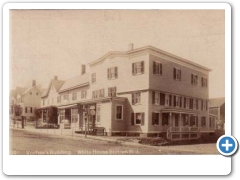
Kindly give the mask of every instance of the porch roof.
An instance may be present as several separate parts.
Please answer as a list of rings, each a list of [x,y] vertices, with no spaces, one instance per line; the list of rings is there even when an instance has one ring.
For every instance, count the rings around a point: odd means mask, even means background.
[[[52,107],[56,107],[57,109],[57,106],[54,106],[50,105],[52,106],[48,106],[37,108],[35,109],[39,110],[48,109]]]
[[[186,114],[190,114],[194,115],[198,114],[197,111],[182,109],[178,109],[166,108],[161,110],[159,110],[163,113],[173,113]]]

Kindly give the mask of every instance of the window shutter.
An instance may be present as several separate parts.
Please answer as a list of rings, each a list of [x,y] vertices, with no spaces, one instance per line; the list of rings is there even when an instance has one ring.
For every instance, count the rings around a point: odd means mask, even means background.
[[[203,110],[203,100],[201,100],[201,110]]]
[[[156,74],[156,63],[157,62],[153,61],[153,74]]]
[[[155,92],[153,90],[152,95],[152,104],[155,104]]]
[[[165,95],[162,93],[160,93],[160,105],[164,105],[165,101]]]
[[[134,125],[134,113],[131,113],[131,125]]]
[[[108,88],[108,97],[111,97],[111,88]]]
[[[206,101],[206,112],[208,109],[208,101]]]
[[[201,85],[203,88],[204,84],[203,86],[204,82],[203,83],[204,80],[202,76],[201,81]]]
[[[173,103],[174,108],[176,105],[176,96],[173,96],[174,100],[173,98],[174,102],[173,101],[174,105]]]
[[[116,90],[117,92],[116,87],[112,88],[114,89],[114,97],[116,97]]]
[[[173,68],[173,78],[176,79],[176,68]]]
[[[184,108],[186,108],[186,98],[184,96]]]
[[[154,117],[155,113],[153,111],[152,113],[152,125],[156,124],[155,123],[155,115]]]
[[[181,70],[179,70],[179,79],[181,82]]]
[[[191,84],[193,84],[193,74],[191,74]]]
[[[141,119],[141,124],[143,127],[144,123],[144,113],[141,113],[142,121]]]
[[[136,74],[134,68],[134,63],[132,63],[132,74],[135,75]]]
[[[141,61],[141,73],[144,73],[144,61]]]
[[[162,64],[160,64],[160,75],[162,75]]]
[[[132,93],[132,103],[134,106],[135,102],[135,95],[136,94]]]
[[[115,78],[118,78],[118,69],[119,68],[115,67]]]
[[[196,108],[198,111],[198,99],[196,99]]]
[[[169,106],[172,106],[172,95],[169,95]]]
[[[107,69],[107,78],[110,79],[110,69]]]
[[[179,97],[180,101],[180,102],[179,106],[182,107],[182,97]]]

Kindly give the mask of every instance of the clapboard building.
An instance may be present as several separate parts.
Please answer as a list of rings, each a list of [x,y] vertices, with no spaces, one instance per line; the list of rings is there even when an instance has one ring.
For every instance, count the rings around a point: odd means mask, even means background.
[[[109,52],[100,58],[88,64],[88,72],[83,65],[81,75],[59,83],[59,87],[55,88],[50,83],[48,91],[42,98],[42,107],[53,105],[59,108],[58,119],[58,123],[62,123],[67,119],[69,123],[83,130],[87,127],[104,127],[107,135],[125,135],[158,136],[166,136],[170,139],[177,140],[181,139],[198,138],[203,133],[209,133],[215,131],[210,125],[208,110],[209,75],[210,69],[151,46],[134,49],[131,43],[128,51],[123,52],[117,51]]]

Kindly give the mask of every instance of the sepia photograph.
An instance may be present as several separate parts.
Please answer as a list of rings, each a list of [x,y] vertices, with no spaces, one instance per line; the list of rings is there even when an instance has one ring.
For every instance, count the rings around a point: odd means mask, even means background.
[[[9,153],[13,155],[215,155],[219,154],[216,145],[217,139],[225,133],[225,9],[93,9],[9,9]]]

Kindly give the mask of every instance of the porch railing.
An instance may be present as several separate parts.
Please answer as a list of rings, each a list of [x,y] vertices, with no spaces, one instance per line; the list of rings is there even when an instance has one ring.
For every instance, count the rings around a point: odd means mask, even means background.
[[[172,139],[172,134],[179,134],[179,138],[181,139],[182,138],[181,134],[188,134],[189,139],[190,138],[190,134],[193,133],[198,135],[195,137],[199,137],[200,132],[200,128],[198,127],[189,127],[181,126],[179,127],[169,127],[167,130],[167,137],[168,139]]]
[[[168,132],[171,132],[169,133],[174,132],[199,132],[200,130],[200,128],[198,127],[187,127],[182,126],[178,127],[170,127],[168,128]]]

